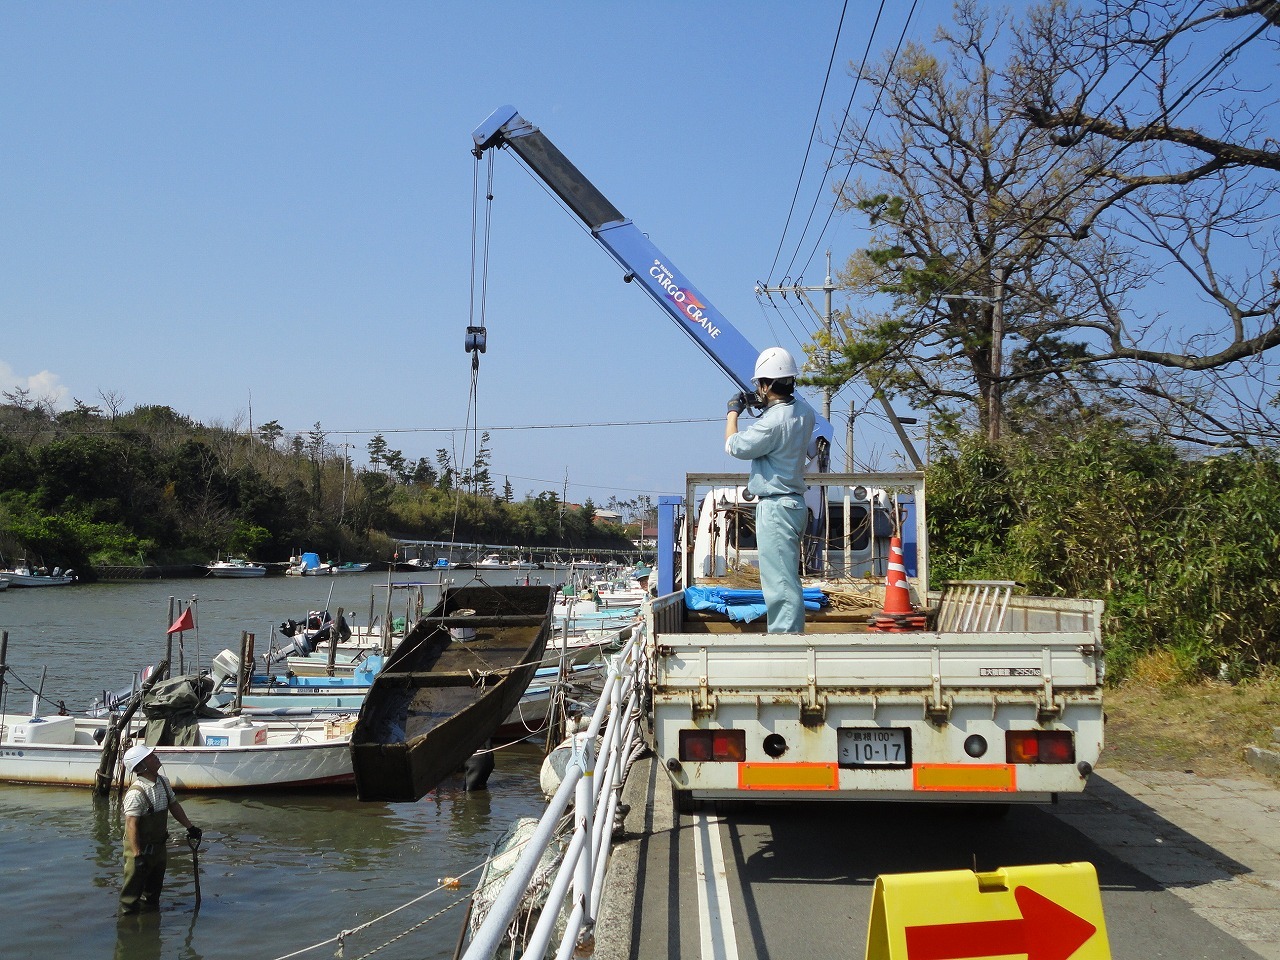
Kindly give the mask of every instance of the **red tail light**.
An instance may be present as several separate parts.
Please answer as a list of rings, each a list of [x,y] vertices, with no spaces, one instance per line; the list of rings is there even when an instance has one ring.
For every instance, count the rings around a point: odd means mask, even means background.
[[[1026,731],[1009,731],[1006,735],[1006,762],[1013,764],[1064,764],[1074,762],[1074,746],[1072,731],[1050,731],[1028,730]]]
[[[708,730],[686,729],[679,732],[679,758],[682,762],[717,761],[745,762],[745,730]]]

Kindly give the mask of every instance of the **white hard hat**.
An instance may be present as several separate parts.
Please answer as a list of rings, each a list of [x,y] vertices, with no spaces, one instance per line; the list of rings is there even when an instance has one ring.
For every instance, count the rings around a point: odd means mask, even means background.
[[[755,366],[753,378],[774,380],[798,376],[799,369],[792,355],[782,347],[770,347],[760,353]]]
[[[132,772],[139,763],[154,752],[152,747],[145,744],[138,744],[129,748],[125,753],[123,759],[123,763],[126,771]]]

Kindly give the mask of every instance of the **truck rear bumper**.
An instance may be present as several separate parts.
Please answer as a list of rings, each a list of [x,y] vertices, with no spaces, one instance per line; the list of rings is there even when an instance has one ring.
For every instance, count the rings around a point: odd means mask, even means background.
[[[1057,802],[1057,793],[1026,792],[998,794],[963,792],[932,792],[926,795],[908,791],[874,790],[806,792],[802,794],[792,790],[697,790],[681,791],[677,782],[671,781],[677,793],[685,793],[689,799],[696,800],[815,802],[891,802],[934,803],[978,805],[1007,804],[1051,804]]]

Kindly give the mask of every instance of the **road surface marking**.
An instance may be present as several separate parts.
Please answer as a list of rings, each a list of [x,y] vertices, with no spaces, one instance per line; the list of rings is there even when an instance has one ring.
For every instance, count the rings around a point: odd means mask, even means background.
[[[701,943],[701,957],[705,960],[738,960],[738,955],[721,836],[720,817],[699,813],[694,815],[694,846],[698,896]]]

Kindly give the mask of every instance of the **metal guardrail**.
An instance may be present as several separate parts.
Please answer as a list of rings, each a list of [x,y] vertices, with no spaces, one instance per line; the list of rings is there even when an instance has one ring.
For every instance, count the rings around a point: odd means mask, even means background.
[[[560,785],[464,955],[462,960],[488,960],[496,956],[541,858],[572,798],[574,807],[574,834],[552,883],[544,908],[523,949],[524,957],[543,957],[567,899],[570,909],[566,929],[556,951],[557,960],[568,960],[579,945],[592,937],[603,893],[614,822],[628,759],[639,738],[639,696],[645,682],[644,631],[638,628],[619,654],[612,656],[601,696],[586,731],[574,738],[574,751]],[[594,745],[603,727],[605,731],[597,759]]]

